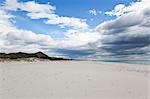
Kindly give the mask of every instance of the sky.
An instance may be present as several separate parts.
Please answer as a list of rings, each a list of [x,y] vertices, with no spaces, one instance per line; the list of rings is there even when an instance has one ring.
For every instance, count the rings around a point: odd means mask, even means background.
[[[94,59],[98,60],[103,59],[111,59],[109,58],[118,59],[139,59],[141,60],[150,59],[150,0],[0,0],[0,52],[33,52],[42,51],[46,53],[51,56],[70,58]]]

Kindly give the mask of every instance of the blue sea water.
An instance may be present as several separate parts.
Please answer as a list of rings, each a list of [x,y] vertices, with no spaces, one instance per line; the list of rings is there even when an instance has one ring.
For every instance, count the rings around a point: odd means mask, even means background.
[[[150,67],[150,60],[97,60],[97,62],[111,62],[122,63],[135,64],[149,65]]]

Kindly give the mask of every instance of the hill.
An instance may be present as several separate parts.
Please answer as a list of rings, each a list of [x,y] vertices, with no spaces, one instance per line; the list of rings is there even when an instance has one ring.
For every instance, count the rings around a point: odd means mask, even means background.
[[[50,57],[42,52],[33,53],[29,53],[19,52],[17,53],[0,53],[0,59],[18,59],[31,58],[45,59],[52,60],[69,60],[71,59],[67,59],[56,57]]]

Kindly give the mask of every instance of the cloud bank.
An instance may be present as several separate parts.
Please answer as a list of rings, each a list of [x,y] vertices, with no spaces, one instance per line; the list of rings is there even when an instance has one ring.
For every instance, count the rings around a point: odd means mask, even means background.
[[[126,6],[122,4],[116,5],[116,7],[111,11],[107,11],[106,13],[107,15],[116,16],[116,19],[106,21],[100,24],[96,27],[96,30],[103,34],[106,37],[101,41],[105,46],[102,48],[113,54],[118,55],[128,55],[126,56],[133,55],[139,55],[139,58],[141,54],[144,55],[148,55],[149,57],[150,49],[150,20],[149,22],[150,16],[150,1],[148,0],[143,0],[136,2],[132,3],[127,6]]]

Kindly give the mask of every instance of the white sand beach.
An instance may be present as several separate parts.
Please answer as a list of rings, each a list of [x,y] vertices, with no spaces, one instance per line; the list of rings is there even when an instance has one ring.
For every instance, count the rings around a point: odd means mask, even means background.
[[[119,63],[92,62],[82,61],[46,61],[42,62],[6,62],[0,63],[0,99],[150,99],[150,66],[146,65],[139,65]]]

